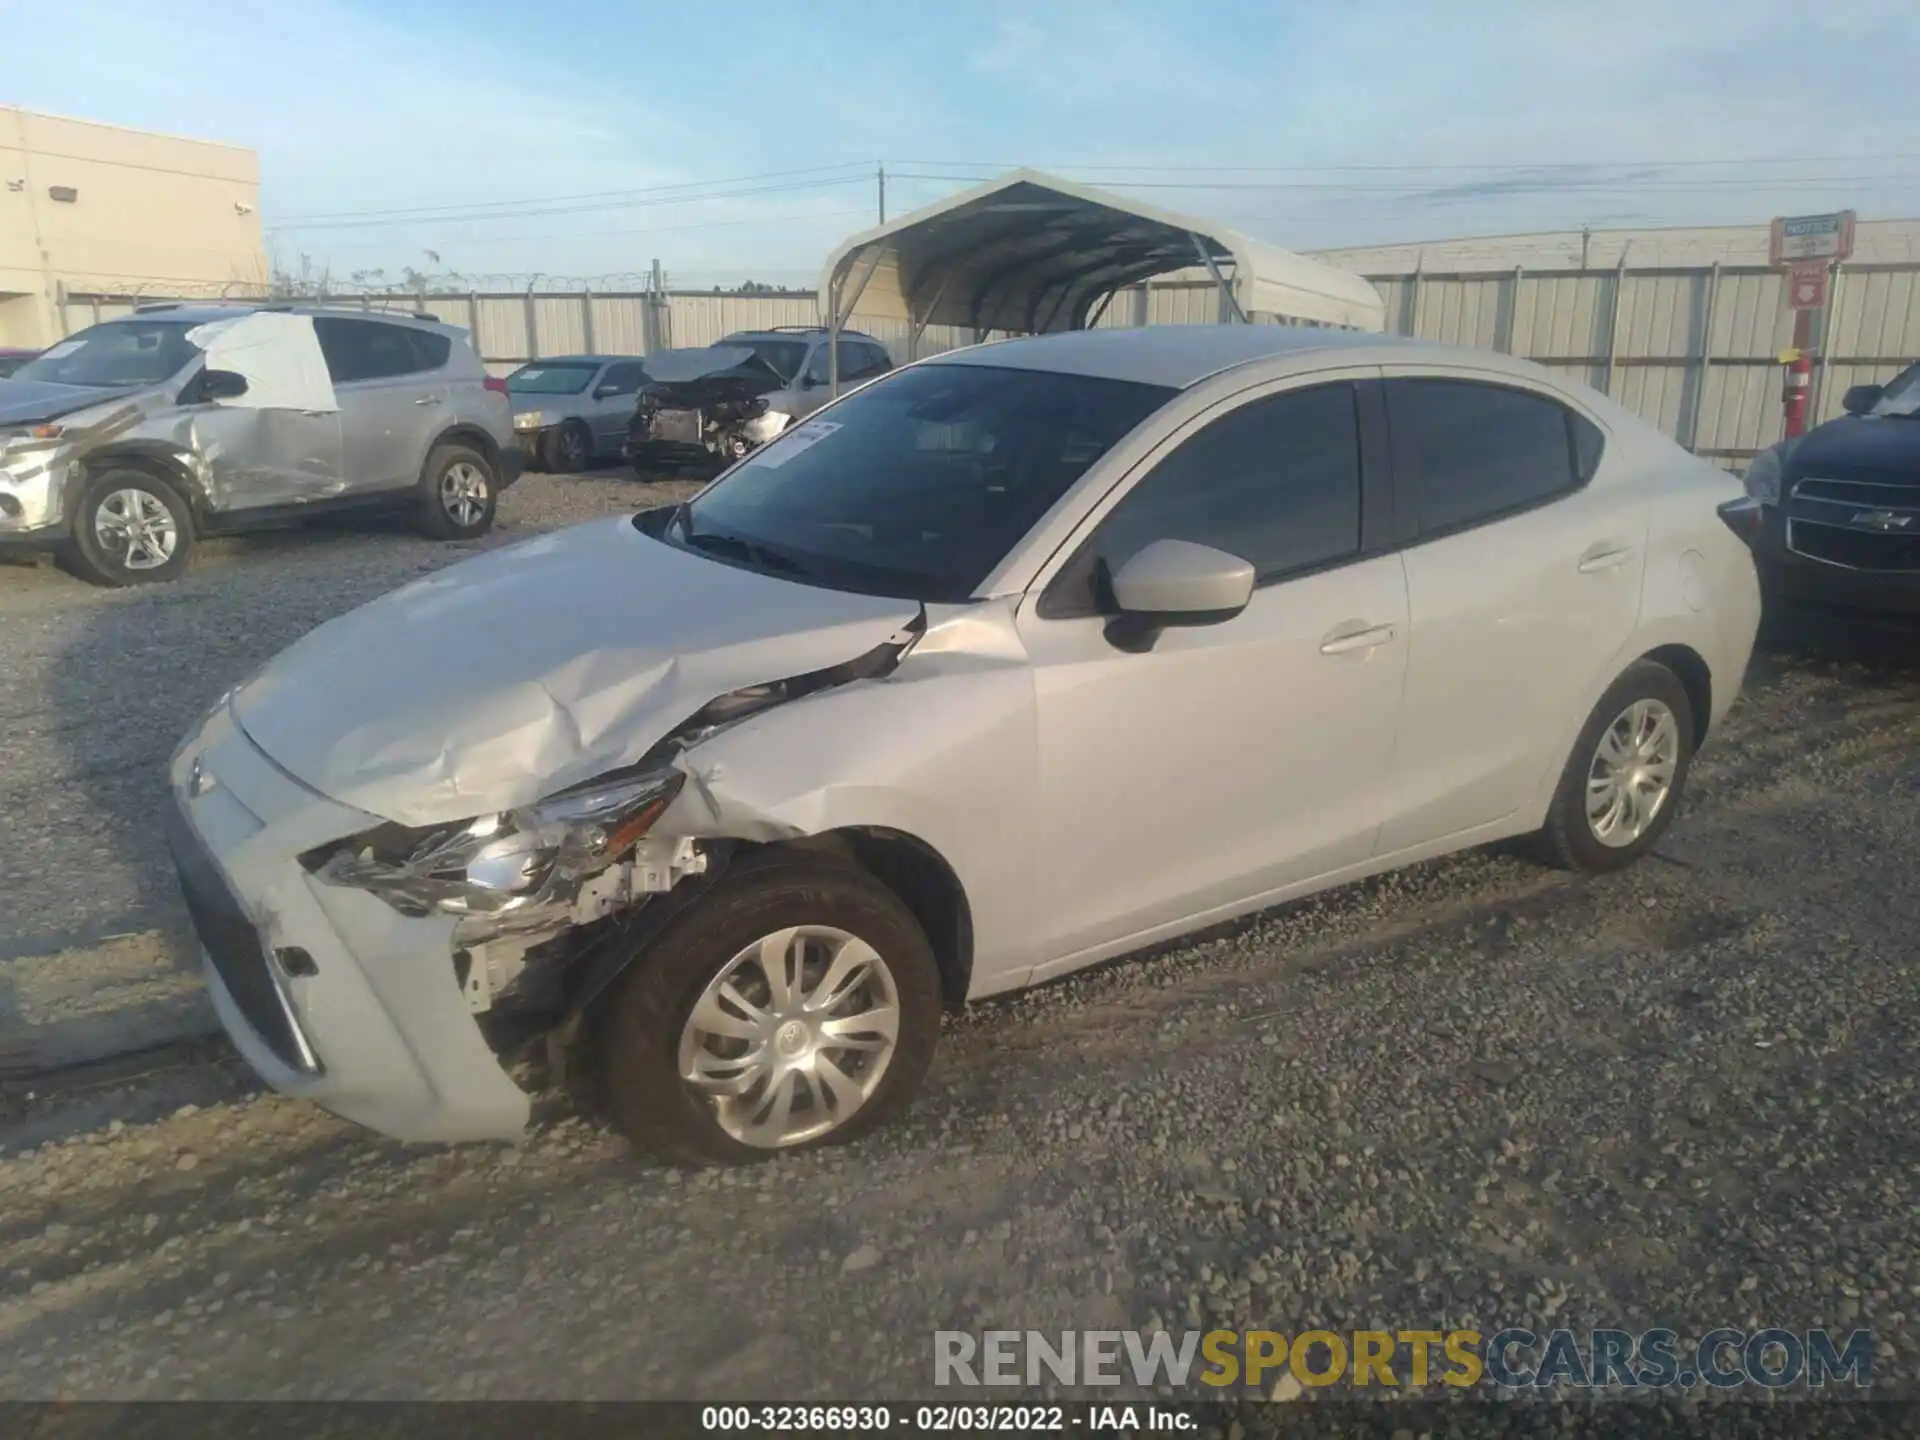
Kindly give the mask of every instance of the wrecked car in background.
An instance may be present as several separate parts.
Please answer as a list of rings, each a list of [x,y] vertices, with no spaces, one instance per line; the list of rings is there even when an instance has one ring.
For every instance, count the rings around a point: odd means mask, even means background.
[[[650,383],[642,389],[629,431],[627,453],[637,472],[670,471],[685,466],[704,468],[731,463],[771,440],[827,402],[831,388],[826,330],[811,328],[737,333],[708,348],[663,352],[647,360]],[[886,350],[870,337],[843,330],[840,343],[842,385],[856,384],[893,368]]]
[[[578,473],[603,456],[624,451],[638,392],[647,379],[644,361],[638,357],[581,355],[545,358],[525,364],[505,377],[513,408],[514,429],[531,465],[552,473]]]
[[[1605,398],[1523,360],[1347,331],[1244,325],[1077,332],[953,351],[873,381],[785,432],[684,505],[553,533],[447,568],[315,629],[216,705],[171,760],[169,839],[224,1027],[270,1085],[397,1137],[436,1140],[515,1136],[531,1114],[516,1058],[545,1049],[636,1144],[691,1161],[732,1162],[855,1137],[900,1111],[925,1077],[946,1005],[1020,988],[1292,897],[1465,847],[1526,833],[1550,860],[1582,871],[1620,870],[1656,846],[1680,805],[1692,754],[1736,699],[1759,617],[1755,568],[1723,509],[1748,504],[1738,483]]]
[[[504,384],[488,378],[460,330],[423,318],[264,307],[158,305],[85,329],[43,352],[0,385],[0,548],[56,551],[84,579],[107,587],[170,580],[187,566],[197,537],[282,525],[324,511],[358,507],[411,508],[427,533],[446,539],[474,538],[490,528],[499,491],[521,471]]]

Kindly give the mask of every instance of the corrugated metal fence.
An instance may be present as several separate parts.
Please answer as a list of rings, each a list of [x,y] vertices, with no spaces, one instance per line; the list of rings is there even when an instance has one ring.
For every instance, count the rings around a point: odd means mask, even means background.
[[[1696,452],[1734,467],[1782,436],[1780,351],[1792,343],[1793,319],[1785,304],[1784,273],[1763,267],[1714,266],[1687,269],[1527,270],[1460,274],[1415,274],[1369,277],[1387,301],[1389,330],[1436,341],[1510,353],[1562,372],[1605,393]],[[1830,280],[1830,306],[1820,315],[1812,413],[1819,422],[1840,414],[1840,398],[1851,385],[1882,382],[1920,357],[1920,264],[1837,266]],[[1101,325],[1211,321],[1212,286],[1185,281],[1158,284],[1115,299]]]
[[[1779,352],[1791,342],[1792,323],[1779,270],[1714,266],[1685,269],[1542,270],[1370,277],[1387,301],[1389,328],[1397,333],[1511,353],[1561,371],[1608,394],[1700,454],[1734,466],[1781,436]],[[522,294],[444,294],[355,297],[335,302],[381,310],[423,310],[471,331],[483,358],[497,374],[539,356],[589,352],[645,354],[662,348],[708,345],[730,331],[819,322],[813,293],[750,294],[702,292],[596,294],[570,291]],[[1830,304],[1821,316],[1813,402],[1816,421],[1833,417],[1848,386],[1883,381],[1920,356],[1920,264],[1864,264],[1836,266],[1830,282]],[[1178,279],[1136,287],[1116,297],[1098,322],[1103,326],[1213,322],[1219,311],[1211,284]],[[129,312],[133,297],[72,294],[65,305],[68,331]],[[851,322],[886,343],[897,359],[905,359],[906,326],[857,316]],[[926,355],[970,342],[963,330],[931,327],[916,350]]]
[[[430,313],[443,322],[468,329],[487,368],[500,375],[531,359],[583,353],[646,355],[662,349],[706,346],[731,332],[821,323],[814,292],[747,293],[690,291],[600,293],[565,291],[503,294],[473,293],[395,294],[333,297],[325,303],[346,308]],[[128,314],[135,308],[189,297],[69,293],[64,304],[65,333]],[[898,360],[904,358],[909,336],[906,323],[854,316],[851,324],[885,343]],[[971,333],[956,327],[927,327],[916,349],[921,357],[972,342]]]

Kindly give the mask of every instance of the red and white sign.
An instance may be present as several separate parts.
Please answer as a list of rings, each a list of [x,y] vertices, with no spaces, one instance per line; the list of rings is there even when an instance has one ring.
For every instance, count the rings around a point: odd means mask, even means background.
[[[1777,266],[1810,260],[1843,261],[1852,254],[1854,240],[1855,212],[1848,210],[1831,214],[1776,218],[1772,223],[1770,242],[1770,264]]]
[[[1818,309],[1826,303],[1828,262],[1823,260],[1797,262],[1790,267],[1788,278],[1788,296],[1790,308],[1794,310]]]

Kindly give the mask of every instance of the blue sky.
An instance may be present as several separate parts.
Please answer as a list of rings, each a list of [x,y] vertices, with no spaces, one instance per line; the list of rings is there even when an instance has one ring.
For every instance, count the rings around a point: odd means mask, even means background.
[[[270,246],[283,264],[304,255],[336,276],[408,266],[469,277],[610,279],[643,271],[656,255],[678,282],[811,281],[831,244],[874,218],[873,161],[887,162],[890,214],[930,201],[1006,164],[1034,164],[1222,221],[1294,248],[1560,227],[1730,222],[1852,205],[1866,216],[1920,213],[1920,136],[1912,94],[1920,10],[1911,0],[1612,0],[1367,0],[1179,6],[1096,0],[594,6],[481,0],[225,0],[204,7],[106,0],[0,0],[9,56],[46,55],[46,65],[9,65],[0,102],[240,143],[260,151]]]

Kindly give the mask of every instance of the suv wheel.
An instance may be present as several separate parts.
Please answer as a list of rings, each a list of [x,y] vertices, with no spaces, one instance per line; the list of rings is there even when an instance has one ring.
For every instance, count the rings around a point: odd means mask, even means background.
[[[94,476],[85,486],[74,512],[70,566],[79,577],[95,585],[113,587],[172,581],[187,567],[195,543],[191,509],[175,486],[144,470],[114,468]]]
[[[488,532],[495,517],[498,487],[494,467],[484,454],[464,444],[441,445],[431,453],[422,476],[420,501],[423,527],[433,538],[452,540],[476,538]]]
[[[785,1151],[847,1142],[869,1132],[904,1110],[922,1083],[938,1039],[942,1001],[937,963],[922,930],[898,898],[865,871],[844,862],[808,857],[744,866],[723,878],[665,930],[605,1001],[596,1026],[601,1102],[619,1129],[638,1147],[677,1160],[708,1164],[749,1164]]]
[[[585,426],[577,421],[568,421],[546,436],[543,444],[545,469],[552,473],[567,474],[576,473],[586,468],[593,456],[591,437]]]
[[[1656,846],[1671,822],[1682,797],[1690,763],[1694,720],[1687,692],[1670,669],[1644,659],[1627,668],[1602,697],[1584,727],[1565,768],[1540,837],[1549,860],[1564,868],[1596,874],[1623,869]]]

